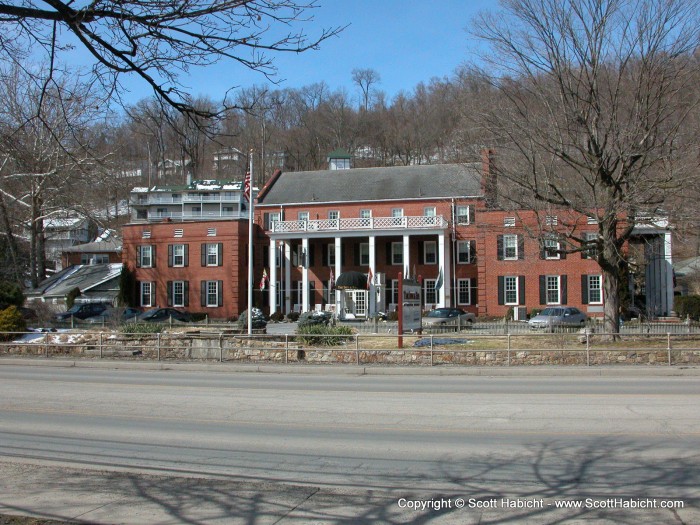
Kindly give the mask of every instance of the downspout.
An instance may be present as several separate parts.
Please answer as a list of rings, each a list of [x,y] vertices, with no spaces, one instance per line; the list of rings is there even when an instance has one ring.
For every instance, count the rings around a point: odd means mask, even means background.
[[[456,269],[457,271],[456,256],[456,233],[455,222],[456,214],[454,197],[451,200],[451,232],[452,248],[451,252],[452,256],[452,284],[453,294],[451,294],[450,305],[456,307],[458,304],[458,295]]]

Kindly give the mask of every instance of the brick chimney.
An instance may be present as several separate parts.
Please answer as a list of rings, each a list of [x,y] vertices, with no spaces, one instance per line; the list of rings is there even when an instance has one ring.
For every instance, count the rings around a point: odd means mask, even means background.
[[[485,201],[485,208],[495,208],[497,203],[498,197],[497,172],[495,164],[495,150],[487,148],[481,151],[482,165],[481,188]]]

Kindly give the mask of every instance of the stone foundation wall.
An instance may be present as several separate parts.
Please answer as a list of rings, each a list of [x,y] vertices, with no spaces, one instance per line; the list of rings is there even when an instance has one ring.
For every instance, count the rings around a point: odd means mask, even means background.
[[[477,351],[472,349],[449,350],[437,347],[433,352],[426,348],[382,349],[355,349],[353,340],[347,345],[330,348],[309,348],[296,343],[285,342],[284,338],[249,339],[227,335],[210,336],[179,334],[158,335],[152,334],[132,336],[92,333],[59,333],[40,336],[36,341],[24,343],[4,343],[0,348],[0,355],[97,358],[114,358],[138,360],[202,360],[236,362],[386,365],[406,365],[429,366],[447,365],[499,367],[508,366],[570,365],[574,366],[597,365],[669,365],[669,352],[665,349],[650,349],[590,350],[588,355],[585,348],[566,350],[492,350]],[[671,365],[700,365],[700,348],[689,350],[671,350]]]

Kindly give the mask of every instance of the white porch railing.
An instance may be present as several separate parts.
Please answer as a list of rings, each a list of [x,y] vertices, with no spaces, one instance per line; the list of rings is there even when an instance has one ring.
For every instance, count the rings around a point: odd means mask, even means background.
[[[336,231],[402,229],[442,229],[447,227],[447,222],[442,215],[437,216],[415,216],[393,217],[357,218],[283,221],[273,221],[271,228],[273,233]]]

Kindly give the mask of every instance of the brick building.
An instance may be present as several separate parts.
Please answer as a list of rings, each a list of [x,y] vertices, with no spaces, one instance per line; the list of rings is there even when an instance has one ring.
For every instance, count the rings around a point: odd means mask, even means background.
[[[496,191],[491,152],[486,151],[481,163],[289,172],[276,171],[258,195],[255,207],[254,260],[254,304],[271,313],[322,309],[360,318],[397,308],[399,273],[422,277],[424,307],[455,305],[479,315],[502,316],[512,308],[517,318],[550,304],[566,304],[579,307],[593,316],[602,315],[604,301],[601,271],[589,250],[567,254],[559,231],[576,229],[578,238],[595,238],[598,227],[592,219],[562,210],[541,218],[533,211],[508,212],[495,208]],[[248,213],[239,182],[199,181],[185,187],[138,189],[132,192],[133,219],[123,230],[123,261],[136,272],[140,306],[174,306],[208,314],[215,319],[238,316],[247,306],[247,275]],[[372,275],[366,286],[353,290],[334,290],[332,281],[342,274],[353,271]],[[264,290],[258,289],[264,273],[268,276]]]

